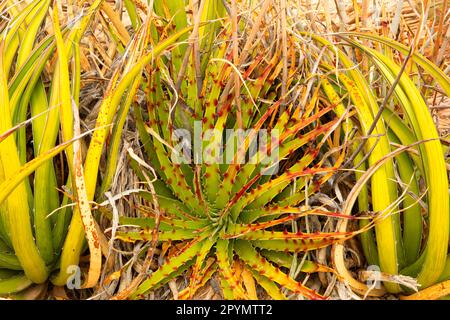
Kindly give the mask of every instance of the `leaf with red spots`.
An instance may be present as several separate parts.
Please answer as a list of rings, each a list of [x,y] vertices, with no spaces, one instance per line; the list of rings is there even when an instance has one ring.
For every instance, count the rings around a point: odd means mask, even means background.
[[[270,297],[276,300],[287,300],[286,296],[284,295],[280,289],[276,284],[276,283],[265,276],[252,269],[251,270],[253,276],[261,287],[265,290]]]
[[[230,288],[235,296],[240,299],[248,299],[242,287],[239,282],[236,278],[231,268],[230,257],[230,251],[233,257],[232,251],[232,247],[228,247],[234,243],[227,240],[218,239],[216,246],[216,250],[217,262],[219,266],[223,279],[227,282]]]
[[[209,258],[212,259],[205,262],[206,266],[200,270],[199,274],[197,275],[197,279],[196,284],[192,286],[192,281],[189,286],[189,287],[186,288],[179,293],[179,298],[180,300],[187,299],[191,299],[195,293],[207,283],[212,277],[217,270],[218,266],[213,258]]]
[[[149,278],[140,284],[137,290],[133,293],[132,298],[138,298],[139,296],[144,294],[162,282],[166,282],[170,280],[169,276],[176,271],[182,266],[189,261],[194,259],[197,254],[201,250],[203,243],[197,239],[195,239],[180,252],[176,256],[172,257],[168,262],[164,264],[157,270],[151,274]]]
[[[270,261],[281,267],[290,268],[292,267],[293,259],[293,255],[285,252],[267,250],[265,249],[260,251],[260,254]],[[301,265],[301,271],[307,273],[325,272],[329,272],[334,273],[333,269],[324,265],[319,264],[310,260],[303,260],[302,258]]]
[[[257,252],[249,242],[240,240],[235,240],[234,248],[239,257],[254,270],[260,274],[296,293],[300,294],[309,299],[325,299],[321,295],[299,283],[275,267]]]
[[[190,277],[190,282],[188,290],[189,290],[189,297],[192,298],[192,297],[195,292],[199,282],[200,283],[201,283],[202,277],[201,271],[207,255],[208,254],[215,243],[215,239],[211,240],[208,238],[203,241],[203,245],[200,251],[197,256],[196,261],[192,269],[192,273]]]

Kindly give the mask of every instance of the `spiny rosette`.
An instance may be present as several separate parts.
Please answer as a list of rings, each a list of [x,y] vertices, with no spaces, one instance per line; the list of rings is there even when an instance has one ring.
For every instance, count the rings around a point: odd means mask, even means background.
[[[252,50],[238,80],[235,76],[236,70],[232,67],[230,42],[222,41],[229,37],[230,27],[226,22],[218,32],[217,43],[206,55],[207,61],[199,87],[191,84],[196,81],[196,71],[191,56],[176,95],[168,83],[175,83],[179,70],[176,62],[167,58],[157,60],[146,80],[146,108],[135,105],[134,114],[148,165],[132,156],[128,159],[140,179],[153,187],[147,192],[141,192],[142,204],[137,208],[141,216],[136,218],[122,217],[121,224],[132,228],[118,232],[117,237],[125,242],[154,241],[156,234],[158,243],[162,244],[164,261],[138,288],[131,297],[138,298],[183,274],[189,278],[189,285],[179,293],[179,298],[190,298],[213,277],[219,280],[224,298],[241,299],[257,298],[256,283],[273,299],[287,299],[286,292],[300,294],[309,299],[325,298],[289,275],[295,253],[319,249],[354,236],[353,232],[302,232],[302,218],[312,215],[341,219],[345,217],[324,207],[309,207],[307,199],[327,184],[342,162],[346,151],[346,147],[334,148],[330,137],[340,126],[345,117],[337,117],[333,112],[333,104],[321,99],[320,91],[316,90],[308,104],[301,107],[292,101],[284,101],[280,89],[280,74],[284,64],[279,52],[272,53],[261,45]],[[295,59],[289,59],[288,89],[302,81]],[[330,269],[307,260],[301,269],[305,272],[330,271]],[[239,96],[234,95],[232,88],[236,81],[245,81],[239,84]]]

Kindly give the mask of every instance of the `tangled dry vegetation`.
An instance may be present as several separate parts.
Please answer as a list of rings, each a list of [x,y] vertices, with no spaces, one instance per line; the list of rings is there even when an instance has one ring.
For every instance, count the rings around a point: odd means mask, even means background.
[[[446,0],[425,1],[237,0],[62,0],[0,0],[0,296],[10,299],[328,299],[438,299],[450,294],[448,155],[450,124],[450,47],[449,8]],[[201,130],[198,154],[193,140],[188,142],[189,151],[178,149],[179,132],[194,136],[197,127]],[[251,131],[243,138],[226,136],[227,129]],[[251,146],[257,141],[266,147],[255,151]],[[206,159],[188,162],[200,154]]]

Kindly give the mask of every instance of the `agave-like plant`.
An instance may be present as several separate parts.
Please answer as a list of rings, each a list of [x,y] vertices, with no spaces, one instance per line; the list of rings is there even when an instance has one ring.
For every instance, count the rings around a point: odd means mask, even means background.
[[[359,131],[367,140],[366,147],[361,149],[362,155],[353,158],[355,168],[366,168],[363,156],[368,159],[368,170],[375,166],[380,169],[373,172],[371,180],[371,201],[368,201],[368,190],[363,186],[360,191],[358,201],[359,210],[363,211],[371,209],[382,213],[386,218],[375,226],[375,235],[370,231],[361,235],[364,253],[369,264],[380,266],[381,270],[391,275],[403,274],[414,277],[422,287],[427,287],[439,281],[449,280],[445,277],[450,267],[447,256],[449,215],[448,181],[443,152],[445,148],[440,142],[438,134],[422,94],[426,97],[430,91],[420,92],[405,70],[406,64],[411,63],[413,70],[421,70],[426,74],[425,81],[431,78],[448,96],[450,82],[447,76],[427,59],[410,48],[389,39],[371,34],[355,33],[338,34],[339,39],[343,39],[350,47],[363,54],[373,66],[375,72],[371,76],[379,76],[383,84],[378,87],[371,87],[346,50],[320,36],[301,31],[295,36],[301,40],[310,39],[321,48],[327,49],[320,67],[328,76],[323,81],[324,92],[331,101],[354,104],[358,115]],[[344,266],[342,246],[338,245],[334,259],[338,271],[350,284],[353,289],[362,294],[368,289],[366,285],[353,279]],[[393,146],[409,146],[410,152],[396,154],[394,159],[390,159],[389,152]],[[391,292],[405,291],[394,281],[385,283],[386,289]],[[402,65],[392,60],[393,49],[402,54],[405,59]],[[365,39],[373,41],[373,46],[384,50],[377,50],[367,45],[361,44],[351,37]],[[352,69],[337,73],[332,61],[338,61],[345,69]],[[355,199],[351,197],[346,202],[352,204],[342,210],[349,215]],[[379,104],[375,99],[382,91],[385,84],[385,96]],[[428,226],[428,234],[423,234],[422,225],[424,221]],[[426,207],[420,208],[420,199],[424,200]],[[419,189],[420,182],[426,185],[426,189]],[[342,103],[336,110],[345,108]],[[352,119],[350,126],[356,126]],[[425,247],[421,241],[426,238]],[[377,133],[377,138],[369,136]],[[426,212],[424,220],[422,212]],[[382,166],[376,166],[382,161]],[[401,221],[399,211],[403,217]]]
[[[264,288],[276,289],[275,282],[295,291],[294,283],[278,270],[274,251],[309,251],[336,242],[333,259],[338,273],[360,294],[383,295],[385,290],[369,290],[366,285],[354,279],[345,267],[342,241],[353,234],[346,231],[344,218],[339,233],[318,235],[281,231],[281,224],[302,215],[319,213],[317,208],[302,213],[305,197],[318,191],[342,162],[343,148],[333,161],[316,158],[333,147],[324,140],[334,129],[337,145],[347,146],[346,138],[354,133],[364,144],[348,143],[353,155],[350,162],[357,169],[355,176],[370,182],[370,189],[363,181],[345,202],[344,215],[350,215],[357,195],[359,212],[371,210],[380,215],[373,234],[371,230],[361,234],[363,250],[369,264],[379,265],[382,271],[391,275],[402,274],[415,277],[423,288],[445,279],[449,265],[446,258],[449,214],[445,162],[437,133],[423,98],[401,66],[390,59],[393,49],[407,56],[409,49],[394,41],[368,34],[340,34],[339,37],[370,61],[391,89],[384,91],[371,87],[365,73],[368,67],[360,68],[347,50],[316,34],[290,29],[281,48],[269,50],[254,38],[272,2],[264,1],[251,30],[233,16],[234,7],[230,8],[231,20],[222,19],[222,30],[216,20],[224,15],[220,2],[210,1],[194,7],[194,27],[189,48],[180,45],[171,56],[155,62],[146,83],[147,112],[135,107],[135,116],[141,139],[153,171],[145,173],[142,162],[133,157],[130,161],[141,179],[155,186],[145,197],[153,203],[137,208],[148,218],[122,218],[122,224],[140,226],[140,230],[119,233],[119,238],[126,241],[150,240],[154,243],[180,241],[168,256],[168,261],[139,286],[133,297],[138,297],[189,269],[190,283],[183,296],[191,296],[218,268],[225,298],[248,297],[234,271],[246,268]],[[228,140],[224,130],[229,129],[276,130],[280,132],[279,171],[271,175],[264,175],[264,166],[238,162],[246,155],[260,160],[260,153],[252,157],[249,146],[256,138],[250,135],[237,147],[225,148],[225,152],[214,151],[223,142],[226,147],[234,140]],[[201,130],[215,129],[219,138],[209,143],[201,142],[200,155],[204,151],[214,160],[209,163],[196,163],[195,141],[187,141],[193,150],[194,164],[174,163],[176,148],[172,138],[177,127],[193,133],[196,121],[202,120]],[[180,4],[162,2],[154,10],[169,22],[163,30],[180,30],[188,25]],[[421,68],[435,79],[448,95],[449,78],[424,57],[412,51],[409,56],[413,68]],[[297,71],[295,61],[296,51],[286,45],[288,38],[290,44],[296,43],[316,61],[310,65],[323,74],[320,78]],[[419,198],[426,199],[429,229],[426,246],[422,245],[422,215]],[[299,83],[307,83],[301,102],[286,103],[288,90],[294,91]],[[365,38],[384,45],[385,54],[354,41],[350,36]],[[389,278],[384,284],[389,292],[398,293],[405,289]],[[241,53],[237,53],[237,34],[245,30],[247,35]],[[209,31],[202,34],[201,22],[215,18],[215,26],[208,25]],[[216,33],[216,45],[194,39],[204,39],[206,33],[211,40]],[[361,230],[366,230],[374,221],[362,219]],[[426,198],[419,188],[419,180],[427,184]],[[300,292],[310,298],[317,297],[304,287]],[[229,164],[217,164],[223,157],[233,159]],[[341,125],[332,118],[337,116],[347,120]],[[312,139],[309,143],[300,142],[306,135]],[[270,289],[268,293],[273,297],[281,297]],[[386,101],[376,99],[387,93]],[[348,106],[353,106],[355,112],[350,114]],[[271,42],[259,34],[266,44]],[[156,182],[148,178],[156,174]],[[364,175],[357,170],[369,170]],[[405,117],[397,115],[400,109]],[[311,245],[304,245],[307,238]]]
[[[393,107],[387,107],[387,98],[383,109],[377,111],[382,115],[386,128],[386,137],[391,144],[409,146],[420,143],[414,152],[396,155],[397,172],[408,193],[402,200],[403,224],[395,233],[403,245],[396,247],[398,273],[415,277],[421,286],[425,288],[440,281],[448,280],[449,260],[447,255],[449,234],[449,215],[448,178],[444,154],[447,147],[440,143],[440,138],[427,106],[426,98],[433,93],[429,90],[420,91],[414,82],[423,83],[430,81],[442,89],[443,94],[450,95],[450,78],[426,58],[414,51],[414,47],[410,48],[386,38],[369,34],[354,33],[352,34],[342,34],[343,39],[352,46],[366,55],[377,69],[381,77],[391,88],[393,95]],[[375,46],[386,45],[383,53],[362,44],[347,36],[371,40]],[[413,79],[403,70],[410,61],[412,70],[420,70],[427,75],[422,78]],[[406,58],[402,65],[396,63],[392,58],[394,49]],[[367,247],[376,247],[373,239],[366,238],[363,242]],[[380,260],[386,248],[377,243]],[[428,227],[428,232],[424,233],[421,226],[424,222]],[[418,203],[421,197],[426,204],[422,209]],[[419,186],[421,181],[427,188],[421,190]],[[421,209],[426,213],[423,220]],[[426,239],[425,245],[421,242]]]
[[[151,187],[148,192],[141,192],[143,204],[136,207],[141,217],[120,217],[122,227],[132,226],[130,230],[117,232],[117,238],[126,242],[145,241],[153,244],[162,243],[163,248],[171,247],[165,258],[165,262],[133,291],[119,297],[139,298],[186,271],[189,275],[189,286],[179,293],[181,298],[192,297],[213,275],[218,274],[224,298],[256,298],[255,281],[274,299],[287,298],[277,284],[311,299],[324,298],[319,294],[306,287],[286,270],[296,253],[318,249],[349,238],[359,232],[309,232],[298,225],[300,218],[315,215],[331,218],[345,218],[337,212],[330,212],[323,207],[309,208],[307,199],[323,188],[342,164],[346,150],[346,143],[335,145],[330,136],[340,131],[341,123],[348,117],[344,110],[339,118],[333,111],[335,103],[320,100],[318,87],[312,94],[313,98],[301,108],[285,101],[281,91],[283,66],[290,66],[284,85],[289,88],[300,81],[295,50],[291,48],[288,59],[282,59],[282,51],[269,49],[260,41],[254,47],[255,33],[247,39],[244,62],[248,62],[240,75],[234,64],[232,39],[236,21],[224,17],[218,26],[207,25],[212,33],[216,34],[214,43],[204,50],[194,47],[177,47],[179,51],[155,61],[149,72],[145,88],[147,109],[135,104],[134,115],[148,164],[130,151],[129,160],[139,178]],[[173,14],[166,30],[186,27],[172,24],[172,21],[186,24],[186,20],[178,19],[179,7],[171,1],[174,7],[161,13]],[[306,272],[329,271],[327,267],[307,261],[302,270]],[[215,10],[203,8],[206,12],[221,12],[222,1],[206,1],[207,5],[215,6]],[[228,134],[229,130],[243,134]]]
[[[3,23],[0,35],[0,86],[1,112],[0,173],[0,266],[9,276],[2,277],[0,281],[0,294],[7,294],[19,291],[34,283],[43,283],[57,267],[57,260],[64,242],[71,214],[70,210],[62,210],[61,214],[48,217],[51,212],[60,206],[61,202],[58,192],[57,172],[51,159],[66,149],[67,163],[71,175],[68,185],[74,193],[81,194],[83,189],[80,185],[72,186],[70,180],[76,181],[75,175],[82,165],[73,159],[80,156],[79,144],[80,134],[76,134],[78,110],[72,107],[79,105],[76,98],[79,88],[76,79],[78,64],[74,64],[73,74],[75,86],[71,89],[69,85],[69,69],[67,63],[79,46],[79,40],[100,2],[95,3],[83,18],[78,21],[73,29],[67,27],[60,31],[58,11],[55,7],[53,18],[55,34],[44,37],[38,43],[37,36],[44,22],[47,18],[51,1],[31,1],[27,3],[17,3],[6,1],[6,10],[3,14],[9,16],[8,23]],[[53,55],[56,60],[51,87],[51,93],[47,93],[44,83],[44,67]],[[31,133],[33,140],[32,156],[27,146],[27,133]],[[57,136],[61,131],[62,137],[57,146]],[[67,196],[61,201],[66,204],[69,200]],[[28,178],[35,171],[34,179]],[[26,126],[31,123],[31,132]],[[56,47],[59,54],[54,55]],[[62,31],[67,39],[63,40]]]
[[[50,279],[54,285],[64,286],[79,263],[80,255],[89,247],[89,270],[81,287],[88,288],[95,286],[100,276],[102,261],[101,244],[104,239],[93,218],[90,202],[94,200],[97,183],[99,164],[107,132],[114,118],[108,115],[110,102],[107,98],[101,109],[94,130],[81,134],[79,102],[81,85],[81,56],[80,43],[93,18],[101,12],[112,21],[110,36],[126,45],[129,39],[114,10],[104,1],[98,0],[83,4],[83,8],[70,4],[65,15],[61,15],[59,2],[33,0],[25,2],[1,1],[2,16],[9,17],[0,23],[0,97],[1,101],[0,146],[0,264],[0,294],[16,293],[33,284],[41,284]],[[80,139],[91,133],[93,137],[87,150],[87,162],[83,161]],[[147,55],[147,63],[177,39],[176,35]],[[63,151],[65,155],[60,158],[61,170],[52,159]],[[32,136],[32,152],[28,140]],[[45,30],[49,22],[51,33]],[[64,196],[57,191],[64,189]],[[83,13],[75,17],[73,13]]]

